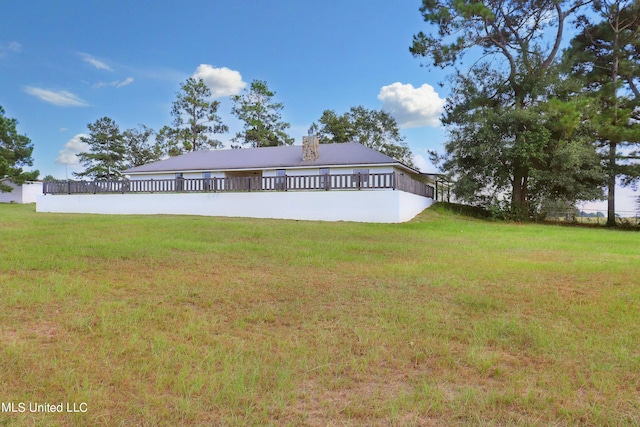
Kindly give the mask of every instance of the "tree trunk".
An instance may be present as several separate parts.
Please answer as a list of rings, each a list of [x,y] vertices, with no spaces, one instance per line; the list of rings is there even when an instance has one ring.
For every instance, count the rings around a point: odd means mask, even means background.
[[[616,226],[615,209],[615,190],[617,169],[616,166],[616,155],[617,141],[609,141],[608,166],[609,170],[608,185],[608,197],[607,226],[612,227]],[[614,54],[613,56],[611,77],[612,79],[612,97],[614,114],[613,125],[618,126],[618,108],[617,91],[618,81],[619,59],[619,25],[618,21],[619,17],[619,13],[615,13],[616,21],[613,27],[614,31],[614,38],[612,48]]]
[[[517,172],[514,174],[512,198],[512,213],[516,219],[526,219],[528,212],[528,175],[524,172]]]
[[[616,175],[616,142],[610,141],[609,145],[608,162],[609,175],[608,178],[608,198],[607,221],[606,225],[612,227],[616,225],[615,210],[615,197]]]

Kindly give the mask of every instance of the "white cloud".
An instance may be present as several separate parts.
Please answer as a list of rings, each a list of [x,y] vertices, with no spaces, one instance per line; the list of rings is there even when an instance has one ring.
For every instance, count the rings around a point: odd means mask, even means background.
[[[22,47],[23,46],[19,43],[14,41],[6,43],[4,43],[0,44],[0,58],[7,56],[9,53],[16,52],[20,52]]]
[[[438,172],[438,168],[427,158],[420,154],[413,154],[413,160],[415,165],[417,169],[424,173],[434,173]]]
[[[56,105],[65,107],[72,106],[88,106],[86,102],[75,95],[67,91],[55,91],[32,87],[25,87],[25,92],[42,100],[43,101]]]
[[[416,168],[422,172],[427,172],[430,165],[430,164],[423,156],[418,154],[418,155],[414,154],[413,156],[413,160],[416,167]]]
[[[391,114],[396,120],[401,128],[423,127],[426,126],[436,127],[440,125],[439,119],[445,103],[445,99],[441,98],[430,84],[424,84],[418,88],[414,88],[412,84],[404,84],[397,82],[390,85],[382,87],[378,95],[378,99],[382,102],[382,109]]]
[[[103,62],[86,53],[80,53],[78,54],[82,57],[83,61],[93,66],[98,69],[109,71],[113,71],[113,69]]]
[[[134,80],[132,77],[128,77],[124,80],[120,81],[106,82],[102,82],[94,84],[95,89],[96,88],[109,87],[113,87],[120,88],[128,85],[134,82]]]
[[[202,64],[197,67],[195,73],[191,76],[195,79],[203,79],[204,83],[211,89],[213,98],[235,95],[247,86],[247,83],[242,80],[242,76],[239,72],[225,67],[217,68],[207,64]]]
[[[134,82],[134,79],[131,77],[127,77],[126,79],[122,81],[117,83],[116,86],[118,88],[126,86]]]
[[[69,165],[75,165],[79,163],[76,155],[81,152],[85,152],[89,151],[89,145],[81,141],[80,137],[89,137],[85,134],[77,134],[72,138],[64,144],[63,149],[59,152],[58,156],[55,161],[60,164]]]

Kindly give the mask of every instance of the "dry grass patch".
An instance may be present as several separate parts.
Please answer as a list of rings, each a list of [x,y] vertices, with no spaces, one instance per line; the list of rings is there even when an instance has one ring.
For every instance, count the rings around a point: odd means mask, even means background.
[[[640,246],[635,233],[485,222],[461,217],[439,209],[429,210],[409,224],[386,225],[157,216],[107,216],[34,214],[32,206],[0,205],[0,239],[10,244],[0,246],[0,400],[7,402],[87,402],[87,413],[0,413],[0,425],[634,425],[638,425],[640,378],[640,323],[640,277],[636,274]]]

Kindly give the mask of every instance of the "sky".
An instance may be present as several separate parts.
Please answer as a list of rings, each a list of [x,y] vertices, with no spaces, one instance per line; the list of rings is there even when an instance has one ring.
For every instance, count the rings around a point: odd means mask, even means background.
[[[394,116],[422,172],[437,172],[428,161],[428,150],[441,150],[446,136],[438,121],[448,93],[446,77],[453,71],[424,66],[425,62],[409,54],[413,34],[426,28],[419,11],[421,0],[304,0],[181,0],[40,1],[26,0],[12,3],[10,12],[0,17],[0,103],[9,117],[18,119],[18,132],[27,135],[34,144],[34,167],[43,175],[73,179],[72,172],[81,170],[75,154],[84,149],[79,137],[88,133],[87,125],[107,115],[123,130],[143,124],[156,130],[171,123],[170,110],[181,84],[189,77],[203,78],[221,104],[218,112],[231,132],[216,136],[226,144],[242,126],[232,114],[230,96],[241,93],[253,80],[264,80],[275,93],[274,101],[283,103],[282,119],[292,125],[288,132],[298,143],[327,108],[341,115],[354,106],[385,110]],[[620,189],[616,209],[635,211],[634,191]],[[590,204],[584,207],[598,209],[606,203]]]

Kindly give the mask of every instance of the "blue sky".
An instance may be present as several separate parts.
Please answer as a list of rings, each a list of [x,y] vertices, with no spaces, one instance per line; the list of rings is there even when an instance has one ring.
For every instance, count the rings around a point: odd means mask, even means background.
[[[436,120],[445,97],[434,90],[443,75],[423,67],[407,52],[414,33],[422,27],[418,1],[393,2],[385,1],[240,1],[145,1],[17,2],[12,6],[11,21],[0,24],[0,102],[9,116],[19,119],[19,130],[31,138],[34,144],[34,165],[41,173],[64,177],[67,172],[78,168],[68,156],[58,156],[66,144],[79,134],[86,133],[88,124],[104,116],[113,118],[122,130],[144,124],[157,130],[171,121],[170,110],[180,84],[192,75],[203,77],[221,101],[220,114],[232,130],[219,138],[227,142],[241,126],[231,114],[230,95],[237,93],[254,79],[265,80],[284,106],[283,119],[291,124],[290,134],[299,142],[312,122],[317,121],[326,108],[344,114],[351,106],[362,105],[370,109],[388,108],[402,122],[404,135],[415,154],[427,158],[426,149],[434,147],[443,139]]]
[[[290,134],[299,142],[312,122],[317,121],[326,108],[341,114],[356,105],[390,111],[399,123],[420,168],[427,172],[435,172],[427,160],[427,149],[440,149],[445,138],[437,120],[448,90],[440,86],[449,71],[425,67],[408,52],[413,34],[426,27],[419,13],[420,0],[318,1],[201,0],[175,1],[160,0],[35,2],[26,0],[12,3],[11,12],[0,17],[0,102],[9,117],[19,119],[18,131],[30,137],[34,145],[34,165],[42,174],[63,178],[78,170],[73,154],[79,149],[78,135],[88,132],[87,125],[104,116],[113,118],[122,130],[143,124],[157,130],[171,122],[170,109],[181,83],[191,76],[203,77],[221,101],[219,112],[231,133],[218,136],[226,143],[242,126],[231,114],[230,95],[240,91],[254,79],[265,80],[276,93],[275,100],[284,103],[283,119],[291,124]]]

